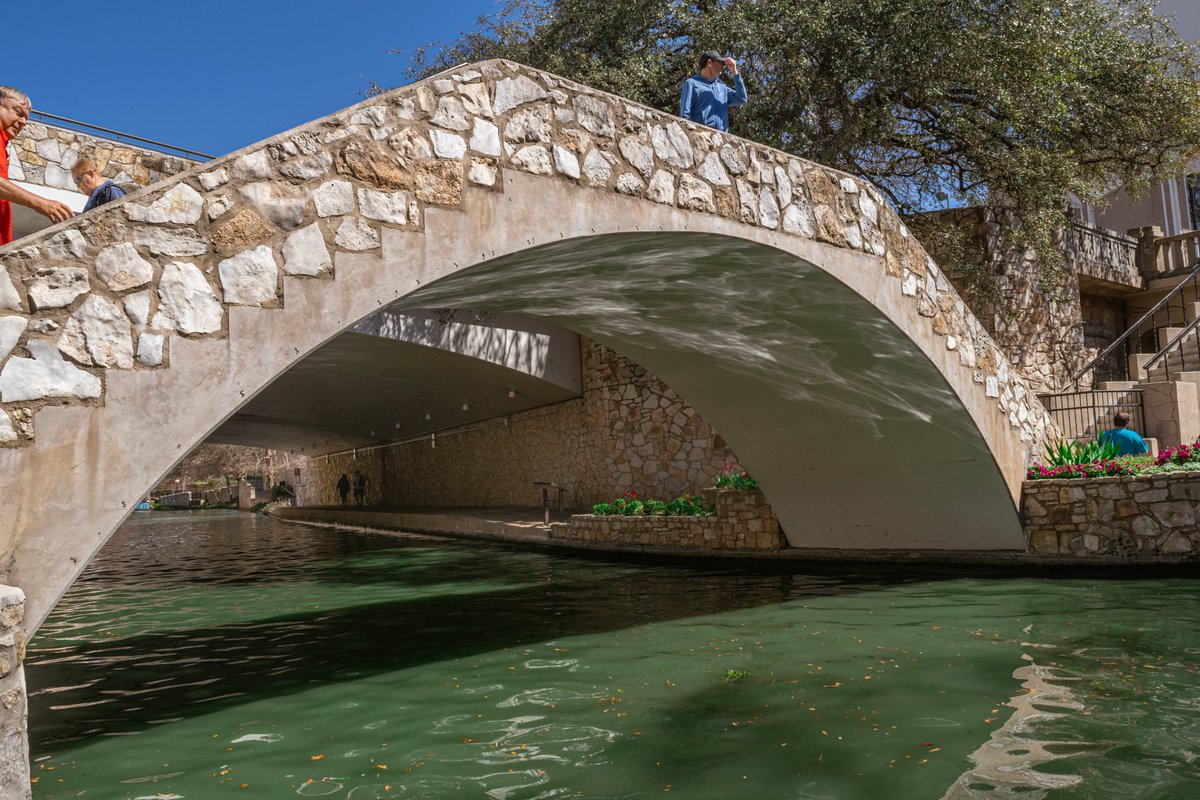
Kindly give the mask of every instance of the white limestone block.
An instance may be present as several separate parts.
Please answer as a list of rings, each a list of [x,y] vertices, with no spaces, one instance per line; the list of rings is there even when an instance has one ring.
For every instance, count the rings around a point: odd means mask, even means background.
[[[164,335],[145,332],[139,336],[137,351],[137,361],[143,365],[152,367],[162,365],[163,359]]]
[[[248,184],[239,188],[239,193],[251,203],[264,217],[284,230],[290,230],[297,227],[303,222],[308,203],[306,195],[299,189],[291,185],[271,182],[259,182]]]
[[[389,145],[405,160],[425,160],[431,158],[433,154],[429,143],[418,130],[410,128],[397,133],[388,140]]]
[[[66,361],[53,343],[43,340],[30,340],[25,345],[33,358],[14,357],[9,359],[0,372],[0,401],[5,403],[54,398],[65,398],[86,399],[99,397],[101,393],[101,382],[99,378]]]
[[[735,146],[731,144],[724,144],[720,150],[720,157],[722,162],[732,175],[738,176],[745,173],[747,169],[747,161],[746,154],[743,148]]]
[[[272,177],[270,163],[266,149],[261,149],[252,153],[247,154],[235,159],[230,168],[233,177],[243,181],[257,181],[266,180]]]
[[[903,278],[901,287],[903,296],[916,296],[918,284],[918,279],[916,275],[907,271]]]
[[[147,248],[155,255],[180,256],[195,256],[208,252],[210,245],[209,240],[199,237],[192,229],[170,229],[142,226],[138,226],[133,233],[134,243]]]
[[[327,173],[333,162],[332,155],[324,150],[315,154],[302,156],[291,159],[280,167],[280,171],[283,175],[301,180],[308,180],[320,177]]]
[[[785,208],[792,202],[793,188],[792,183],[785,169],[780,166],[776,166],[774,170],[776,191],[778,203],[781,209]]]
[[[466,141],[460,136],[456,134],[438,130],[430,130],[430,137],[432,141],[434,153],[440,158],[449,159],[460,159],[465,155],[467,148]]]
[[[613,110],[609,102],[598,97],[585,95],[579,95],[574,98],[573,107],[577,120],[582,127],[595,135],[607,138],[614,138],[616,131]]]
[[[999,386],[998,379],[994,376],[988,376],[985,380],[985,392],[986,396],[995,398],[999,396]]]
[[[282,253],[284,261],[284,273],[291,275],[302,275],[315,276],[333,268],[332,260],[318,223],[314,223],[299,229],[288,235],[282,247]]]
[[[616,188],[619,193],[634,196],[641,196],[645,190],[645,184],[637,174],[633,173],[624,173],[618,177],[616,184]]]
[[[0,265],[0,309],[15,311],[22,311],[21,299],[10,278],[6,267]]]
[[[88,292],[90,287],[87,271],[81,268],[54,268],[39,270],[30,285],[28,290],[31,303],[35,309],[55,308],[67,306],[79,296]]]
[[[553,156],[555,168],[558,172],[571,178],[578,179],[580,176],[580,168],[577,156],[572,152],[561,146],[555,145],[553,148]]]
[[[506,78],[497,82],[493,106],[493,110],[496,115],[502,115],[519,106],[531,102],[547,98],[548,94],[542,87],[528,77],[523,75],[515,78]]]
[[[112,301],[97,295],[91,295],[71,316],[64,327],[57,344],[60,351],[79,363],[109,368],[128,369],[133,366],[133,353],[131,331],[129,321],[124,312]]]
[[[319,217],[337,216],[353,212],[354,204],[353,187],[348,181],[338,180],[331,180],[318,187],[311,195]]]
[[[361,188],[357,192],[360,212],[364,217],[393,224],[403,225],[407,223],[407,210],[408,196],[406,192],[384,192],[371,189]]]
[[[847,241],[849,247],[853,249],[858,249],[862,247],[863,243],[863,239],[860,228],[857,223],[852,223],[844,229],[843,234]]]
[[[522,148],[513,155],[512,159],[514,166],[524,171],[536,174],[547,175],[553,174],[553,169],[549,152],[543,145],[538,144]]]
[[[739,206],[739,211],[742,221],[750,223],[758,223],[758,198],[752,186],[748,181],[738,178],[735,183],[738,192]]]
[[[139,222],[193,224],[199,221],[203,210],[203,199],[200,194],[185,183],[179,183],[155,201],[148,205],[127,204],[124,208],[129,219]]]
[[[244,251],[230,258],[221,261],[218,265],[218,273],[225,303],[239,305],[258,305],[275,299],[277,295],[278,270],[271,247],[261,245],[253,249]]]
[[[680,207],[694,210],[711,212],[715,210],[713,191],[710,185],[690,174],[685,173],[680,176],[678,196],[678,203]]]
[[[774,229],[779,226],[779,208],[774,191],[768,186],[763,185],[760,189],[758,199],[759,221],[763,227]]]
[[[141,330],[148,324],[152,299],[151,294],[152,290],[147,290],[127,295],[123,298],[124,310],[136,329]]]
[[[477,117],[492,118],[493,111],[487,85],[481,83],[461,85],[458,90],[465,108],[468,113]]]
[[[359,110],[352,115],[350,122],[353,125],[374,126],[378,127],[383,125],[387,122],[386,108],[380,105],[373,105]]]
[[[708,154],[701,163],[698,169],[699,176],[711,184],[717,186],[730,186],[731,182],[725,168],[721,163],[720,158],[717,153],[713,152]]]
[[[467,131],[471,126],[470,116],[466,110],[463,103],[458,97],[451,95],[445,95],[439,98],[437,109],[431,120],[432,124],[441,128],[457,131]]]
[[[841,189],[848,194],[856,194],[860,191],[858,185],[854,179],[849,177],[844,177],[840,179],[839,184]]]
[[[35,147],[37,154],[44,159],[55,162],[59,161],[63,152],[63,145],[58,139],[52,138],[48,138],[38,142]]]
[[[550,138],[550,110],[545,107],[536,107],[513,114],[504,128],[504,137],[505,141],[517,143],[526,142],[548,142]]]
[[[691,168],[694,163],[694,157],[690,140],[679,124],[674,122],[665,127],[659,126],[652,126],[651,135],[654,151],[658,158],[674,166],[682,168]]]
[[[226,169],[222,168],[203,173],[198,176],[199,181],[202,187],[207,191],[211,191],[223,185],[229,181],[229,175]]]
[[[362,251],[372,249],[381,246],[378,232],[369,225],[358,218],[348,218],[343,220],[335,236],[335,241],[337,245],[347,250],[356,251]]]
[[[184,334],[204,334],[219,331],[222,323],[223,310],[210,285],[195,264],[184,262],[171,262],[164,267],[158,288],[160,299],[159,310],[153,326],[180,330]]]
[[[859,207],[860,211],[864,217],[874,224],[878,224],[878,210],[876,204],[871,198],[868,193],[863,193],[859,198]]]
[[[473,183],[489,187],[494,186],[497,178],[497,170],[495,166],[487,162],[478,160],[473,160],[471,168],[468,173],[468,180]]]
[[[69,174],[73,167],[80,157],[78,149],[74,147],[70,147],[64,151],[59,163]],[[72,185],[74,181],[72,177]]]
[[[656,202],[669,205],[673,204],[675,192],[674,174],[666,170],[659,170],[652,176],[647,192],[647,197]]]
[[[101,249],[95,260],[95,267],[97,274],[109,289],[115,292],[120,292],[146,284],[153,278],[153,266],[139,255],[134,246],[129,243],[121,243]]]
[[[86,242],[82,234],[75,230],[66,230],[55,235],[45,242],[45,251],[48,258],[59,260],[68,260],[81,258],[86,255]]]
[[[210,220],[215,220],[219,218],[229,211],[233,204],[233,199],[231,195],[227,194],[218,194],[210,197],[207,202],[208,215]]]
[[[22,181],[26,180],[24,166],[20,160],[14,144],[10,143],[7,149],[9,164],[9,179]]]
[[[600,150],[592,149],[584,160],[582,173],[585,181],[589,186],[601,187],[606,185],[611,175],[613,166],[617,163],[617,159],[609,153]]]
[[[619,149],[622,156],[629,164],[640,172],[644,177],[649,178],[654,172],[654,150],[647,144],[635,136],[626,136],[619,141]]]
[[[799,197],[796,202],[788,206],[783,215],[783,230],[788,233],[797,234],[811,239],[815,233],[815,219],[811,207]]]
[[[28,320],[21,316],[2,316],[0,320],[0,361],[7,357],[20,339],[28,324]]]
[[[474,127],[470,145],[471,150],[487,155],[499,156],[501,152],[499,133],[497,126],[483,119],[475,118]]]
[[[70,172],[54,162],[46,162],[44,169],[43,180],[47,186],[60,189],[71,191],[76,188]]]
[[[10,443],[18,440],[18,435],[8,413],[0,409],[0,443]]]

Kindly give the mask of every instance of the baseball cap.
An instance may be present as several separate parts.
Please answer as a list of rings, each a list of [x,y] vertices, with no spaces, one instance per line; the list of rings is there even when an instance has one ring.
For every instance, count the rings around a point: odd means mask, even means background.
[[[701,63],[705,63],[709,60],[715,60],[724,62],[725,56],[715,50],[706,50],[701,55]]]

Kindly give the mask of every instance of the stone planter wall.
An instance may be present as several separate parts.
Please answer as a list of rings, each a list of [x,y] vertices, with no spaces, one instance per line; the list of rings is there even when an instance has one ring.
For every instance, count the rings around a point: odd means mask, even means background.
[[[788,546],[771,509],[760,490],[748,491],[705,489],[705,500],[717,510],[712,517],[686,516],[614,516],[574,515],[568,523],[551,524],[550,539],[608,545],[720,550],[778,550]]]
[[[26,735],[27,725],[27,705],[23,666],[25,651],[25,636],[20,626],[23,620],[25,597],[21,590],[8,586],[0,586],[0,798],[30,798],[29,758]]]
[[[1200,554],[1200,471],[1164,474],[1090,479],[1031,481],[1024,483],[1022,512],[1028,552],[1041,555],[1166,556],[1177,558]]]

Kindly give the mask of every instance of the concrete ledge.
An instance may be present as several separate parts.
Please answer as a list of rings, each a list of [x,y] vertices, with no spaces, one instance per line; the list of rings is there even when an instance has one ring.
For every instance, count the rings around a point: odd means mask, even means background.
[[[319,526],[351,528],[380,533],[401,532],[472,541],[482,541],[566,552],[588,553],[599,556],[644,558],[658,560],[711,562],[721,560],[753,564],[763,568],[808,569],[824,573],[843,569],[899,571],[903,573],[964,574],[1008,573],[1059,576],[1075,574],[1120,574],[1133,570],[1144,576],[1144,566],[1159,567],[1164,574],[1194,575],[1200,565],[1196,559],[1173,556],[1043,555],[1018,551],[908,550],[847,550],[823,548],[792,548],[780,550],[717,550],[689,547],[585,542],[550,538],[535,516],[542,512],[529,509],[522,520],[514,510],[453,509],[414,511],[320,508],[282,508],[273,510],[271,515],[282,520]],[[404,525],[413,520],[419,527]]]

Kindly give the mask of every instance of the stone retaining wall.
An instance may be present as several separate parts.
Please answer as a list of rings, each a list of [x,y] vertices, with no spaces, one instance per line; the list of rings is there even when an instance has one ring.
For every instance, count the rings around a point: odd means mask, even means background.
[[[567,507],[584,508],[633,490],[642,495],[660,497],[698,492],[719,474],[726,459],[737,459],[713,427],[675,392],[646,369],[606,347],[581,336],[581,398],[485,421],[462,432],[438,432],[435,448],[427,438],[383,449],[310,460],[302,473],[298,501],[300,505],[330,505],[340,503],[335,489],[339,475],[362,471],[367,479],[367,504],[412,507],[530,506],[541,502],[532,482],[547,479],[568,487]]]
[[[1029,481],[1024,484],[1022,509],[1028,552],[1041,555],[1168,556],[1179,558],[1200,554],[1200,471],[1151,475],[1087,479]]]
[[[102,175],[130,191],[153,183],[191,168],[195,162],[148,149],[38,122],[30,122],[18,137],[9,143],[10,179],[70,191],[78,191],[70,174],[71,168],[80,157],[88,157],[95,161]]]
[[[788,546],[775,517],[760,490],[749,491],[705,489],[705,499],[715,510],[715,516],[615,516],[573,515],[569,523],[552,523],[550,538],[599,544],[713,550],[780,550]]]
[[[30,798],[31,792],[27,738],[27,701],[23,667],[25,652],[25,636],[20,626],[23,620],[25,597],[22,591],[14,587],[0,585],[0,798]]]

